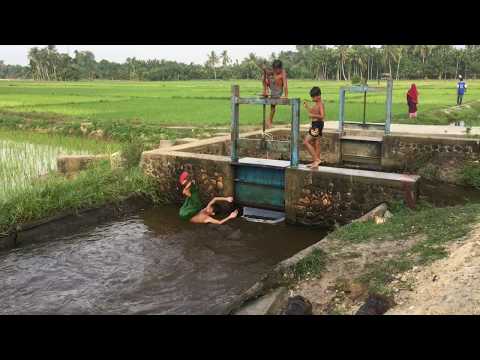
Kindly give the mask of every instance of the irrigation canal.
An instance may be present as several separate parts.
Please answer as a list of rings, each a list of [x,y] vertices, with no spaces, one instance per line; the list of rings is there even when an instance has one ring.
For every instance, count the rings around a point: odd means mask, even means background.
[[[221,226],[210,225],[202,226],[181,222],[178,218],[176,207],[164,207],[155,209],[148,209],[126,219],[113,221],[94,227],[87,228],[76,234],[51,241],[28,245],[0,254],[0,314],[220,314],[228,303],[251,286],[266,272],[276,264],[325,237],[325,231],[281,224],[267,225],[239,219]]]

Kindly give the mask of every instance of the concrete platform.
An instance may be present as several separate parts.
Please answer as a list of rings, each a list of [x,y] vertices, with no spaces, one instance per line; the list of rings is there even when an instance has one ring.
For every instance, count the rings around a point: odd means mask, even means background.
[[[239,158],[238,164],[241,165],[251,165],[257,167],[265,167],[282,168],[286,168],[291,165],[289,161],[268,159],[258,158],[245,157],[240,159]],[[235,162],[231,164],[235,165]]]
[[[399,182],[416,183],[421,177],[417,175],[409,175],[366,170],[343,168],[321,166],[316,169],[312,169],[304,165],[299,165],[298,169],[306,171],[327,174],[332,174],[342,176],[349,176],[359,178],[367,178],[372,179],[383,180],[391,182]]]

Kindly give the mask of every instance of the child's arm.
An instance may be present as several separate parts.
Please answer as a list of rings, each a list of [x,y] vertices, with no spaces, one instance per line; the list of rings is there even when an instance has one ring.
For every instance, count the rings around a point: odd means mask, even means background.
[[[207,206],[207,207],[211,207],[214,204],[219,201],[224,201],[232,203],[233,201],[233,197],[216,197],[212,199]]]
[[[285,70],[283,70],[283,77],[284,93],[286,98],[288,98],[288,85],[287,74]]]
[[[192,197],[191,196],[190,188],[192,184],[191,180],[185,187],[182,192],[183,195],[188,197]]]
[[[211,217],[209,217],[205,219],[205,223],[209,223],[213,224],[220,225],[228,221],[237,217],[238,215],[238,210],[234,210],[232,213],[222,220],[217,220]]]

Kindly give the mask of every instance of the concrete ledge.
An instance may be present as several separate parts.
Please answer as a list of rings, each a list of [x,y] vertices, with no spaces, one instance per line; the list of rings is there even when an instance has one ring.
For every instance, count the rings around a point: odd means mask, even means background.
[[[366,222],[370,220],[374,220],[376,216],[377,217],[383,217],[385,213],[386,213],[388,209],[387,204],[383,203],[378,206],[364,215],[357,219],[352,221],[352,223],[359,223]]]
[[[242,308],[235,312],[234,315],[279,315],[282,309],[286,305],[288,298],[288,291],[286,287],[280,287],[261,297],[254,300],[249,303],[245,304]]]
[[[363,178],[373,180],[385,181],[392,182],[399,182],[416,183],[421,177],[417,175],[410,175],[384,172],[376,171],[345,168],[331,167],[321,166],[316,169],[312,169],[304,165],[299,165],[295,170],[332,175],[342,177],[348,177]]]
[[[71,174],[86,169],[88,165],[94,162],[102,160],[108,160],[111,158],[107,155],[68,155],[64,156],[57,157],[57,168],[60,173],[65,174]]]

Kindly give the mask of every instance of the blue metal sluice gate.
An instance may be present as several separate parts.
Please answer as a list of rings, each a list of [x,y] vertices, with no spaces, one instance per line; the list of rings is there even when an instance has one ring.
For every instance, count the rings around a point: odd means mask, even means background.
[[[285,207],[284,193],[285,189],[285,169],[289,166],[297,167],[299,163],[299,152],[300,114],[300,99],[272,98],[265,97],[259,98],[241,98],[239,92],[239,86],[235,84],[232,88],[232,96],[231,100],[232,108],[231,139],[231,162],[234,167],[235,180],[235,200],[238,205],[283,211]],[[253,104],[266,106],[267,105],[289,105],[292,107],[290,161],[275,160],[254,158],[248,157],[239,159],[238,153],[239,133],[239,104]],[[265,130],[265,115],[263,127]]]

